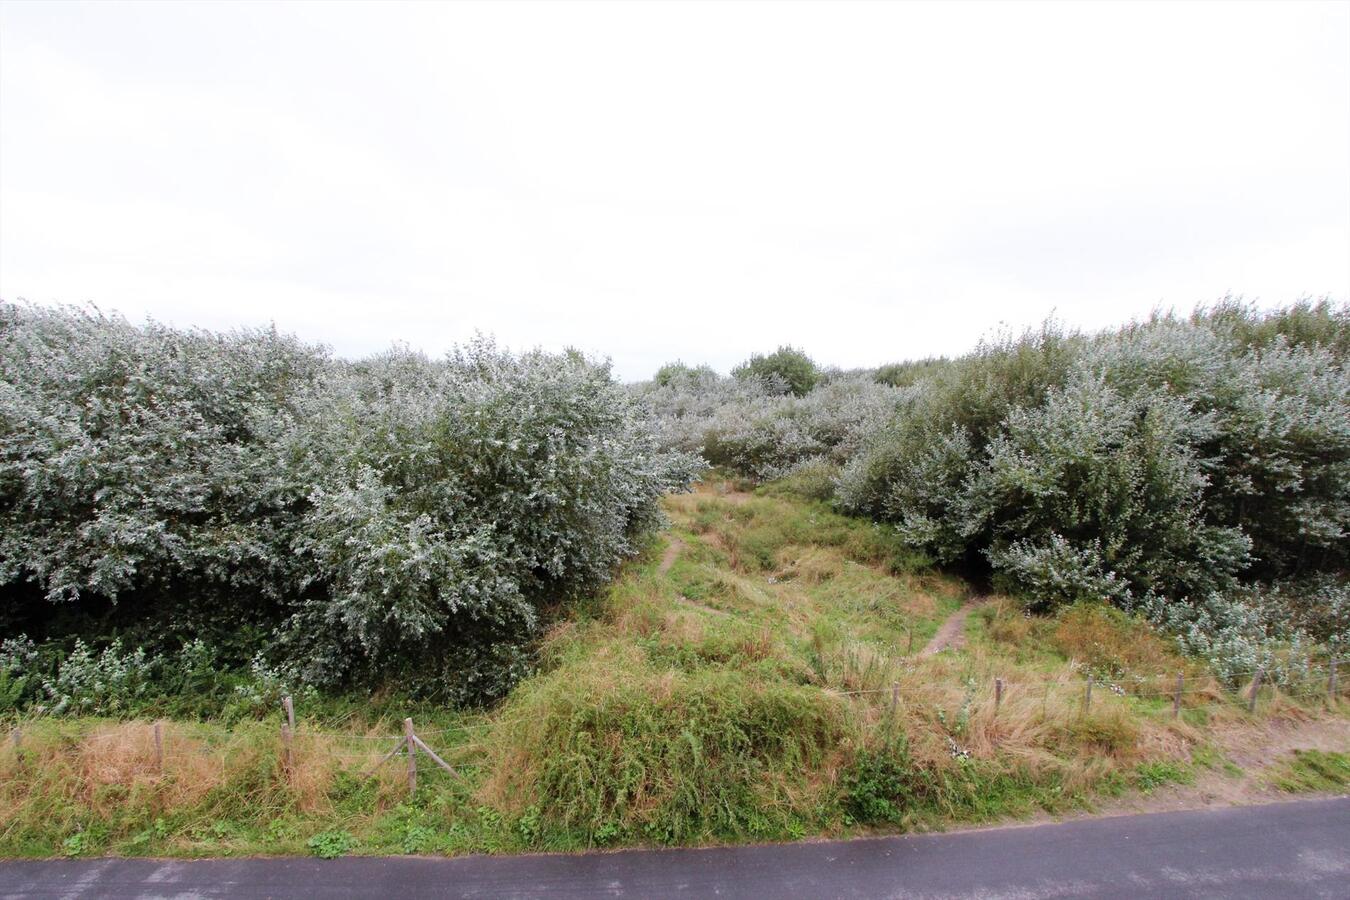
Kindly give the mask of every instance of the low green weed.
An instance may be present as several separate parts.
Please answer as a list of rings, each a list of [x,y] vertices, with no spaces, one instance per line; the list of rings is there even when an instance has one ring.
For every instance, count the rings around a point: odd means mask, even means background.
[[[328,830],[314,835],[308,841],[306,845],[312,854],[322,859],[332,859],[345,855],[358,845],[356,838],[345,830]]]
[[[1167,784],[1191,784],[1194,780],[1194,774],[1190,767],[1178,762],[1165,760],[1140,763],[1135,770],[1135,782],[1139,789],[1147,793]]]

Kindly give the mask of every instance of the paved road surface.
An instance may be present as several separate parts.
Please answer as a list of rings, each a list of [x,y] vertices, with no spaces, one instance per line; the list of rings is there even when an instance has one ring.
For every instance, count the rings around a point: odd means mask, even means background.
[[[1254,807],[1084,820],[1061,824],[838,842],[697,850],[637,851],[569,856],[429,858],[261,859],[194,861],[134,860],[0,862],[0,897],[144,897],[321,898],[386,897],[670,897],[678,895],[761,898],[834,897],[1009,897],[1021,899],[1056,897],[1153,897],[1350,898],[1350,797]]]

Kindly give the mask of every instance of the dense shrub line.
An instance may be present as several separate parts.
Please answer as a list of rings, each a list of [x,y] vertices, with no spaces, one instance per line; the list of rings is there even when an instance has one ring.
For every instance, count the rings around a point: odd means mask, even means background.
[[[1234,672],[1250,669],[1275,647],[1342,649],[1350,640],[1350,375],[1350,310],[1307,301],[1270,313],[1230,300],[1186,317],[1164,315],[1095,335],[1054,326],[986,342],[969,355],[849,372],[822,369],[792,346],[750,359],[730,376],[674,363],[649,382],[624,389],[604,367],[573,353],[512,355],[481,339],[436,362],[401,348],[353,364],[269,329],[220,334],[131,323],[95,312],[0,303],[0,628],[12,642],[0,662],[0,700],[109,707],[189,670],[239,672],[215,693],[404,683],[433,696],[473,701],[499,696],[527,667],[525,648],[545,611],[603,582],[657,520],[659,496],[688,485],[702,461],[763,480],[792,475],[797,487],[891,526],[912,559],[983,568],[1037,608],[1103,598],[1166,626],[1187,646]]]
[[[398,675],[437,695],[470,701],[499,695],[524,668],[523,645],[537,630],[541,610],[597,586],[658,520],[660,495],[688,486],[699,465],[694,456],[660,448],[646,413],[604,366],[574,353],[512,355],[481,339],[438,361],[401,349],[352,364],[268,329],[221,334],[130,323],[92,311],[1,304],[0,310],[0,625],[8,636],[28,633],[39,640],[123,637],[127,645],[166,655],[201,637],[228,661],[245,666],[258,651],[287,662],[297,682],[369,686]]]
[[[813,389],[801,397],[784,388],[776,377],[720,376],[708,367],[690,368],[678,365],[665,367],[656,380],[635,386],[636,393],[651,407],[660,424],[662,440],[669,447],[699,454],[709,463],[761,480],[780,478],[803,467],[820,464],[840,466],[860,451],[865,438],[898,413],[905,401],[906,391],[875,381],[869,373],[823,372]]]
[[[1190,595],[1230,589],[1240,579],[1289,577],[1343,568],[1350,541],[1350,383],[1337,342],[1347,319],[1327,309],[1328,341],[1297,341],[1277,331],[1256,345],[1244,339],[1259,314],[1226,305],[1184,320],[1166,316],[1093,337],[1051,328],[984,346],[919,384],[905,412],[869,442],[840,479],[844,506],[895,522],[910,541],[943,561],[982,551],[996,569],[1053,604],[1091,593],[1125,600],[1156,595]]]

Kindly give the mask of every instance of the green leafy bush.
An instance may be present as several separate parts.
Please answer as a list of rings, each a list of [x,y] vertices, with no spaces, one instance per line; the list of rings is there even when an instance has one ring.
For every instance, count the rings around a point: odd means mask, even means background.
[[[141,648],[123,654],[120,642],[115,640],[100,653],[94,653],[81,639],[76,639],[73,650],[61,664],[55,677],[43,682],[43,692],[51,703],[53,713],[112,714],[124,711],[145,694],[151,681],[151,662]]]
[[[843,809],[854,822],[861,824],[899,823],[914,799],[912,766],[904,747],[902,743],[893,748],[861,751],[845,774],[843,780]]]
[[[306,845],[312,854],[322,859],[334,859],[344,855],[356,847],[358,842],[349,832],[342,830],[329,830],[314,835],[308,840]]]
[[[945,356],[884,365],[876,369],[872,376],[876,382],[894,387],[907,387],[931,376],[951,362]]]
[[[810,392],[820,378],[820,373],[814,361],[803,351],[790,346],[780,346],[776,351],[768,355],[754,354],[746,361],[732,370],[732,377],[745,380],[752,379],[774,386],[775,392],[787,392],[799,397]]]
[[[37,654],[34,644],[24,634],[14,638],[8,638],[0,642],[0,712],[21,708],[36,695],[40,683],[35,673]]]

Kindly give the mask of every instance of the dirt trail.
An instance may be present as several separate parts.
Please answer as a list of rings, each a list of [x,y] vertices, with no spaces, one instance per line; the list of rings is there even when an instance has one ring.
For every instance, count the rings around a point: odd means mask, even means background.
[[[677,537],[671,534],[669,544],[664,553],[658,568],[658,574],[667,574],[686,545]],[[719,616],[727,616],[728,612],[704,604],[681,595],[678,600],[688,605],[703,611]]]
[[[987,600],[984,596],[977,596],[970,599],[944,622],[930,641],[921,652],[921,656],[933,655],[947,649],[956,650],[965,645],[965,622],[972,611]]]
[[[658,574],[664,575],[670,570],[684,546],[683,542],[679,538],[672,535],[670,539],[670,543],[663,556],[658,568]]]

